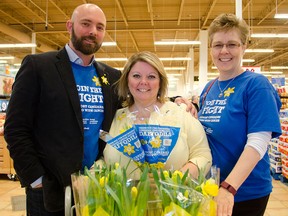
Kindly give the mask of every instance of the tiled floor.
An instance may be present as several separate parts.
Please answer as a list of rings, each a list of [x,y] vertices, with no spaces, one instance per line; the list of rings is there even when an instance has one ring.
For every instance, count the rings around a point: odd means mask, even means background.
[[[8,178],[7,175],[0,175],[0,216],[26,216],[25,210],[19,211],[12,211],[12,202],[11,197],[18,196],[26,194],[25,193],[24,189],[20,187],[19,181],[13,181]],[[269,201],[265,215],[266,216],[288,216],[288,186],[279,181],[273,180],[273,184],[274,188]],[[17,203],[20,204],[22,203]]]

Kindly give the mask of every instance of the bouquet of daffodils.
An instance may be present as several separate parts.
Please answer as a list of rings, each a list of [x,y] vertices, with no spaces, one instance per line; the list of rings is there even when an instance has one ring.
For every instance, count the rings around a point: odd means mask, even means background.
[[[147,215],[146,212],[150,191],[150,182],[148,178],[148,167],[144,169],[140,180],[136,182],[131,180],[127,180],[125,168],[121,168],[118,163],[111,166],[96,167],[91,170],[86,169],[84,174],[77,173],[71,174],[74,199],[76,208],[76,216],[142,216]]]
[[[213,176],[215,173],[216,168],[212,166],[211,170],[212,176],[207,180],[204,175],[204,171],[200,170],[199,176],[197,180],[189,177],[189,171],[187,170],[184,174],[178,170],[174,171],[158,170],[153,169],[152,171],[157,189],[158,187],[159,198],[162,202],[162,207],[163,211],[162,215],[185,216],[216,216],[216,204],[213,199],[214,196],[217,196],[218,192],[218,177],[219,173]]]
[[[169,171],[147,166],[143,166],[143,171],[139,181],[136,181],[126,178],[126,169],[120,167],[118,163],[108,166],[96,167],[91,170],[86,169],[84,174],[76,173],[72,174],[72,186],[77,216],[173,216],[216,216],[216,205],[212,198],[218,194],[218,187],[217,180],[213,176],[207,180],[203,175],[204,172],[200,171],[199,178],[196,180],[189,177],[188,171],[184,173],[177,171]]]

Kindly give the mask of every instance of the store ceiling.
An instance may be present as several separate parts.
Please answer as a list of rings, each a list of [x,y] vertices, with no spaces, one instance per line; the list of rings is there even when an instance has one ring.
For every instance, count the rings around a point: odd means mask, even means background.
[[[94,3],[99,5],[107,16],[107,29],[105,41],[117,41],[117,47],[103,47],[95,56],[99,58],[116,57],[120,58],[127,57],[136,52],[146,50],[154,52],[161,58],[172,57],[187,57],[190,48],[194,47],[194,56],[195,74],[198,75],[199,69],[199,45],[186,45],[162,46],[154,45],[154,41],[165,39],[176,39],[199,40],[199,30],[206,30],[213,19],[221,13],[235,13],[235,1],[229,0],[135,0],[86,0],[0,0],[0,43],[31,43],[32,32],[36,33],[37,48],[35,53],[61,49],[69,39],[69,35],[66,31],[65,24],[76,6],[85,3]],[[288,33],[288,19],[274,19],[274,13],[288,13],[288,0],[252,0],[243,0],[242,5],[243,17],[251,27],[251,33]],[[255,59],[254,63],[244,63],[244,66],[261,66],[261,70],[270,71],[270,66],[288,66],[288,38],[250,38],[248,48],[252,49],[273,48],[275,53],[246,53],[244,59]],[[31,48],[11,49],[0,49],[0,56],[12,55],[16,57],[11,63],[20,62],[23,57],[31,52]],[[165,67],[187,67],[187,61],[164,61]],[[105,63],[115,67],[123,67],[125,62],[114,61]],[[212,63],[209,56],[209,71],[216,71],[211,69]],[[282,70],[288,75],[288,69]]]

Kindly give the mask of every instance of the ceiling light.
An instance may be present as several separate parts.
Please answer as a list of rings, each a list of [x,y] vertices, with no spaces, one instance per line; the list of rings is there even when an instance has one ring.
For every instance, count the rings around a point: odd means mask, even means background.
[[[288,69],[288,66],[271,66],[270,69]]]
[[[15,58],[12,56],[0,56],[0,59],[3,60],[11,60]]]
[[[242,59],[242,62],[255,62],[255,60],[253,59]]]
[[[5,60],[0,60],[0,64],[3,64],[8,62]]]
[[[163,69],[168,70],[186,70],[186,68],[184,67],[166,67]]]
[[[172,57],[170,58],[160,58],[161,61],[188,61],[192,59],[189,57]]]
[[[34,43],[26,43],[28,44],[21,43],[23,44],[0,44],[0,48],[28,48],[35,47],[38,46]]]
[[[104,42],[103,41],[102,46],[117,46],[117,43],[115,42]]]
[[[171,76],[178,77],[183,75],[178,73],[177,74],[173,73],[170,73],[166,75],[169,76]]]
[[[281,71],[262,71],[259,73],[264,74],[283,74],[283,72]]]
[[[171,77],[167,78],[170,80],[168,81],[178,81],[180,79],[178,78],[171,78],[173,77],[169,78]]]
[[[274,18],[279,19],[288,19],[288,14],[282,14],[276,13],[274,16]]]
[[[200,41],[196,41],[180,40],[163,40],[159,41],[155,41],[154,44],[155,45],[198,45],[202,43]]]
[[[207,75],[214,76],[218,76],[219,74],[219,72],[214,73],[216,72],[208,72]]]
[[[272,49],[246,49],[245,52],[248,53],[253,53],[251,52],[255,53],[253,52],[266,53],[270,53],[275,51]]]
[[[276,1],[276,11],[274,17],[274,18],[283,19],[288,19],[288,14],[278,14],[278,4],[277,0]]]
[[[288,38],[288,34],[282,34],[266,33],[261,33],[257,34],[251,34],[251,37],[256,38]]]

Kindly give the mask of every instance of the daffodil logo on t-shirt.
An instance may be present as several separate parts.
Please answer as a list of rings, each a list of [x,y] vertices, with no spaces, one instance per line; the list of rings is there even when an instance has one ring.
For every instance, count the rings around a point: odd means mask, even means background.
[[[230,94],[234,93],[234,91],[235,87],[230,88],[230,86],[228,89],[224,91],[224,97],[229,97],[230,95]]]
[[[95,84],[97,86],[101,86],[101,84],[99,78],[95,76],[93,76],[92,80]]]

